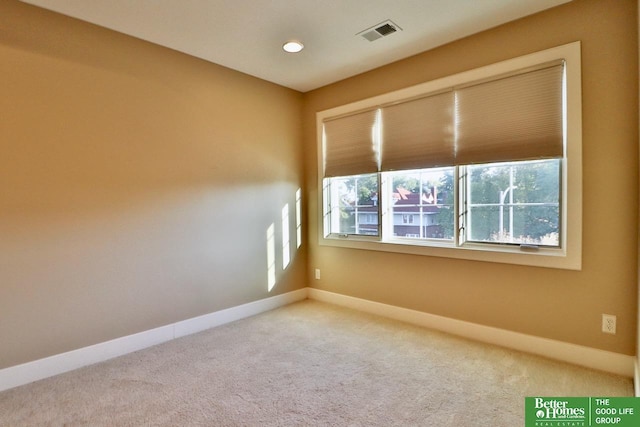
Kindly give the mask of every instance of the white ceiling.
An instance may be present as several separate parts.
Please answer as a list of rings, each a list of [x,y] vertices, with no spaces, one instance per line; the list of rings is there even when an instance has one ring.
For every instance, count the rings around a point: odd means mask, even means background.
[[[566,0],[23,0],[23,1],[96,24],[167,47],[303,92],[355,75],[521,17],[570,1]],[[371,42],[356,34],[388,19],[398,25],[403,30]],[[305,49],[299,54],[286,53],[281,48],[284,42],[293,38],[304,43]]]

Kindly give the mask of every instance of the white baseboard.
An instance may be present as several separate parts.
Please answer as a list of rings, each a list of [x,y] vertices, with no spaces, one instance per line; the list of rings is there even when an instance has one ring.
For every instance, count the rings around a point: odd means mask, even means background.
[[[634,378],[636,396],[640,398],[640,369],[637,358],[616,353],[481,325],[334,293],[312,288],[304,288],[298,290],[211,313],[105,342],[0,370],[0,391],[26,384],[136,351],[178,338],[248,317],[308,298],[335,304],[476,340],[543,356],[603,371]]]
[[[0,391],[5,390],[46,378],[136,351],[174,339],[268,311],[288,304],[306,299],[308,294],[308,287],[298,290],[222,310],[116,339],[15,366],[0,370]]]
[[[399,307],[329,292],[309,287],[308,298],[338,305],[390,318],[476,340],[529,353],[632,378],[634,377],[635,357],[554,340],[534,336],[492,327],[472,323]],[[638,386],[636,379],[636,391]]]

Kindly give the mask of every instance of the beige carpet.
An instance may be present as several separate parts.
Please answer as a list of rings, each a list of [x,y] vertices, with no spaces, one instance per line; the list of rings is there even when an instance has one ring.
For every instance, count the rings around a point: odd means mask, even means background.
[[[72,372],[0,393],[0,426],[63,425],[112,426],[409,426],[524,426],[524,396],[633,396],[632,380],[458,338],[327,304],[308,300],[299,303]]]

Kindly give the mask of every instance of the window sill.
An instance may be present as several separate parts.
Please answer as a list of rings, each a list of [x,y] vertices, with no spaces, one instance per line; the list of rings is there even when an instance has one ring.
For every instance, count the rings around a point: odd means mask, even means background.
[[[570,270],[581,270],[581,254],[575,254],[563,249],[547,248],[541,247],[534,251],[524,250],[517,246],[474,243],[467,243],[461,246],[455,246],[453,242],[425,241],[408,242],[403,239],[397,239],[381,241],[351,235],[347,238],[335,236],[320,237],[319,245],[326,246],[377,251],[467,260],[510,264]]]

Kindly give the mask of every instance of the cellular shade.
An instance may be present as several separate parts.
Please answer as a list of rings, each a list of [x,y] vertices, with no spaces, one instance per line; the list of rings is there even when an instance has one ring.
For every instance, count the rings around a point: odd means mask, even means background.
[[[531,71],[457,89],[455,93],[456,117],[456,164],[467,164],[563,157],[563,65],[556,63]]]
[[[452,90],[448,92],[387,106],[382,109],[382,149],[381,165],[382,171],[424,168],[454,164],[453,111],[454,96]]]
[[[371,110],[351,115],[328,120],[323,123],[324,129],[324,153],[325,157],[324,173],[325,177],[345,176],[377,172],[379,167],[379,151],[376,133],[376,120],[377,110]]]

